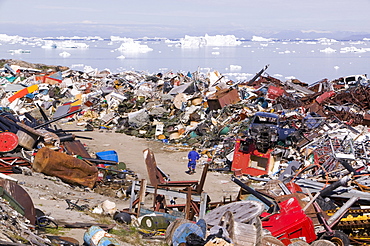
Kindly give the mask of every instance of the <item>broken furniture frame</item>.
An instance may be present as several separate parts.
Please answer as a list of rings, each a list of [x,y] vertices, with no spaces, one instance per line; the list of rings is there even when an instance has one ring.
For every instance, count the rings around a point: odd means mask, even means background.
[[[145,161],[147,168],[150,184],[155,187],[193,187],[192,190],[193,193],[200,194],[202,193],[208,169],[208,164],[205,164],[202,173],[200,181],[194,180],[176,181],[172,181],[168,180],[168,176],[157,166],[153,151],[148,148],[143,151]]]

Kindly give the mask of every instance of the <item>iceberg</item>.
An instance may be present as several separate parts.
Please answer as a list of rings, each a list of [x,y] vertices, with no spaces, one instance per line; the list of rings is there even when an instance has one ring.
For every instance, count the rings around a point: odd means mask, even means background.
[[[68,49],[72,48],[75,49],[75,48],[84,49],[89,47],[90,46],[84,43],[80,43],[71,41],[63,41],[61,42],[60,42],[56,44],[57,48]]]
[[[237,65],[230,65],[230,71],[233,72],[241,71],[242,67],[243,66]]]
[[[340,42],[334,39],[324,38],[319,38],[318,40],[318,44],[319,43],[322,45],[331,45],[332,43],[336,43]]]
[[[66,58],[67,57],[71,56],[71,54],[65,51],[60,53],[59,52],[59,56]]]
[[[16,50],[8,50],[9,53],[16,54],[31,53],[31,51],[29,50],[18,49]]]
[[[340,53],[363,53],[368,51],[368,49],[364,48],[359,48],[361,49],[352,46],[351,47],[347,47],[341,48]]]
[[[327,53],[335,53],[336,51],[336,50],[329,47],[326,48],[322,50],[320,50],[320,52]]]
[[[241,44],[242,42],[236,39],[237,38],[233,35],[222,35],[210,36],[206,34],[204,37],[200,37],[192,36],[185,35],[185,37],[180,39],[181,47],[198,48],[198,47],[207,46],[236,46]]]
[[[152,51],[154,50],[146,45],[140,44],[140,42],[139,41],[135,41],[132,39],[126,39],[126,41],[122,43],[120,47],[116,50],[123,52],[143,53],[144,53]]]
[[[19,36],[10,36],[6,34],[0,34],[0,41],[7,42],[17,43],[23,41],[23,38]]]
[[[52,49],[57,48],[57,46],[55,42],[49,40],[45,40],[44,43],[45,44],[41,46],[41,48],[48,49]]]
[[[252,37],[251,41],[258,42],[269,42],[273,40],[271,39],[265,38],[258,36],[252,36]]]
[[[113,42],[126,42],[130,40],[131,40],[133,39],[124,37],[122,38],[118,36],[110,36],[110,40]]]

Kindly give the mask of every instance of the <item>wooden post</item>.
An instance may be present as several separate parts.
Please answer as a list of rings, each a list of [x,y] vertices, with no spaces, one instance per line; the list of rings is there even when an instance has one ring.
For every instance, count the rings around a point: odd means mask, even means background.
[[[145,200],[146,186],[147,182],[144,178],[143,180],[142,178],[141,183],[139,194],[139,201],[138,206],[137,217],[141,216],[140,215],[140,211],[141,205],[144,205]]]
[[[156,183],[154,190],[153,205],[153,209],[154,211],[156,207],[157,193],[158,186]]]
[[[186,205],[185,208],[185,219],[190,219],[190,215],[191,201],[192,188],[191,187],[187,187]]]
[[[199,219],[204,219],[205,213],[206,213],[207,199],[208,196],[207,193],[203,192],[201,194],[200,206]]]
[[[133,206],[133,202],[134,202],[136,198],[135,193],[135,187],[138,181],[132,181],[132,187],[130,197],[129,213],[130,212],[132,212]]]

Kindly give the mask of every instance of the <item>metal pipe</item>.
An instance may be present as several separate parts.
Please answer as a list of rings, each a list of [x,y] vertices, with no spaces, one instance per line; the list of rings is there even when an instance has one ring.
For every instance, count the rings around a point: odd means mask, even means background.
[[[338,161],[351,173],[355,174],[357,173],[353,167],[349,164],[347,160],[344,160],[342,159]]]
[[[231,177],[231,180],[238,185],[243,189],[257,197],[260,200],[264,203],[270,208],[274,209],[274,210],[279,208],[276,207],[278,207],[277,205],[266,198],[261,194],[257,191],[241,182],[240,180],[234,177]]]
[[[325,188],[319,192],[322,197],[323,195],[323,197],[331,195],[332,192],[337,188],[341,186],[345,186],[350,179],[348,176],[347,176],[333,183]]]
[[[43,123],[32,128],[37,129],[38,129],[59,120],[74,114],[82,111],[81,107],[80,109],[70,112],[66,114],[53,119]]]
[[[340,220],[347,211],[355,202],[359,200],[359,197],[353,196],[355,197],[350,198],[343,206],[328,219],[327,222],[331,228],[336,224],[336,222]]]

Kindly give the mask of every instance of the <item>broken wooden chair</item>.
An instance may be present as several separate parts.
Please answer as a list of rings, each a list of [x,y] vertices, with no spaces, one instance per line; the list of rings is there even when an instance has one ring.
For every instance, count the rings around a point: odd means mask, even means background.
[[[181,210],[185,210],[186,218],[192,218],[195,214],[199,214],[199,205],[191,199],[191,194],[195,194],[199,195],[202,193],[208,169],[208,164],[205,165],[200,180],[171,181],[165,173],[157,166],[153,151],[148,148],[143,151],[148,173],[150,183],[155,189],[154,195],[153,206],[154,211],[160,211],[166,208],[177,208]],[[173,188],[185,188],[179,191],[187,194],[186,204],[166,204],[165,200],[164,195],[157,194],[157,189],[162,188],[168,189]],[[133,206],[139,203],[140,197],[133,202]]]

